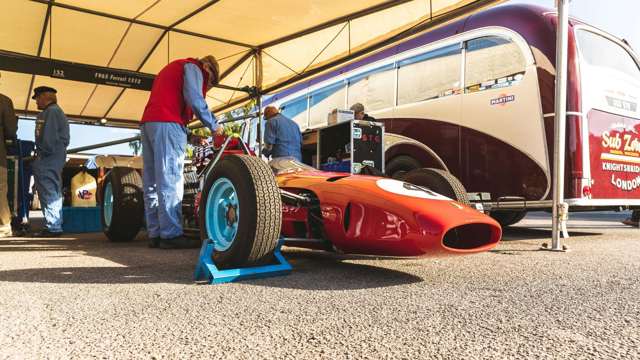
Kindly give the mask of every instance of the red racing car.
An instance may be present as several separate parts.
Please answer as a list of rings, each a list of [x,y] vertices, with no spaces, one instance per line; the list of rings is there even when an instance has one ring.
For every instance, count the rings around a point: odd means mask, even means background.
[[[183,213],[185,232],[192,231],[203,239],[213,239],[214,249],[213,260],[221,268],[249,266],[270,261],[280,238],[284,238],[285,244],[315,249],[333,250],[345,253],[396,256],[435,256],[449,254],[465,254],[486,251],[496,246],[501,237],[501,228],[497,222],[488,216],[440,193],[455,197],[459,185],[454,178],[439,170],[419,169],[406,174],[405,181],[376,176],[356,175],[320,171],[291,159],[277,159],[268,164],[250,153],[243,143],[238,144],[241,149],[218,151],[214,160],[200,173],[190,172],[185,173],[185,197],[183,201]],[[111,241],[128,241],[134,238],[143,224],[142,187],[140,176],[136,170],[128,168],[114,168],[107,176],[102,187],[102,217],[105,234]]]

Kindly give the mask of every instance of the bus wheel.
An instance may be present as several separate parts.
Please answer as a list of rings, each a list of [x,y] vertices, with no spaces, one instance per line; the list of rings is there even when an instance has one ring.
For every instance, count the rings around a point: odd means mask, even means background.
[[[126,242],[134,239],[143,225],[144,217],[143,188],[141,175],[134,168],[120,167],[115,167],[106,175],[101,192],[101,220],[104,233],[111,242]]]
[[[490,212],[490,216],[496,220],[502,227],[506,227],[515,224],[520,221],[526,216],[527,212],[526,210],[516,211],[497,210]]]
[[[422,164],[415,159],[409,156],[405,155],[400,155],[393,158],[386,164],[385,169],[386,175],[394,179],[402,180],[406,173],[412,170],[420,168]]]
[[[428,168],[421,168],[419,169],[411,170],[405,174],[403,181],[420,186],[425,187],[435,192],[450,198],[458,202],[469,206],[471,205],[466,190],[460,181],[455,176],[448,172],[440,169]]]
[[[214,245],[213,260],[219,268],[245,267],[265,263],[272,259],[280,234],[282,215],[280,192],[271,169],[266,163],[256,157],[244,155],[228,155],[218,162],[205,180],[199,211],[199,226],[202,240],[211,239]]]

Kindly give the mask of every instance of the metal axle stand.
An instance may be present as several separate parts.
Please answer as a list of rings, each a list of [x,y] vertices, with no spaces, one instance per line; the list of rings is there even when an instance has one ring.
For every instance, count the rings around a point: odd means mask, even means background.
[[[233,282],[248,279],[263,278],[286,275],[291,272],[292,267],[285,259],[280,250],[283,243],[282,238],[278,243],[274,255],[276,263],[274,264],[252,267],[228,269],[222,270],[217,268],[212,259],[212,255],[214,251],[214,245],[212,240],[208,239],[203,242],[201,249],[197,266],[194,275],[196,281],[206,280],[210,284],[219,284]]]

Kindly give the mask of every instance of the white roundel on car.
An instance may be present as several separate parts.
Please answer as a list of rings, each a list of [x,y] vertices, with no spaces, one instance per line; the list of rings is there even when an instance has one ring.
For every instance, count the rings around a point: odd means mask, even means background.
[[[423,187],[393,179],[380,179],[376,181],[378,187],[384,190],[395,194],[419,198],[435,200],[453,200],[449,198]]]

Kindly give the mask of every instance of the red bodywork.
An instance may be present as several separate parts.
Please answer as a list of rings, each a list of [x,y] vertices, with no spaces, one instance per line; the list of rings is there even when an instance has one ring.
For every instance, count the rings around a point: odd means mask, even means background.
[[[322,237],[335,248],[345,253],[350,253],[395,256],[417,256],[474,253],[488,250],[496,246],[501,237],[501,228],[497,222],[482,213],[423,188],[399,181],[385,178],[297,169],[299,170],[277,175],[276,179],[280,188],[295,193],[313,194],[319,202],[316,217],[321,219]],[[309,238],[313,237],[310,222],[312,209],[284,205],[283,210],[283,222],[282,233],[285,238]],[[296,246],[318,248],[318,243],[296,242]]]

